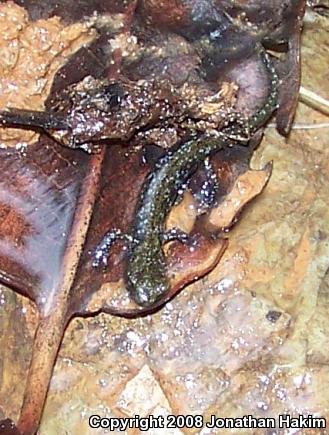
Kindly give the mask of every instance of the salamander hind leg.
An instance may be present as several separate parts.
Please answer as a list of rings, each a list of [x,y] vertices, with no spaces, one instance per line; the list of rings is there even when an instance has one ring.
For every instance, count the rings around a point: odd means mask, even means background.
[[[125,233],[118,229],[115,229],[105,234],[101,242],[98,244],[93,253],[93,261],[92,263],[93,267],[99,267],[101,264],[103,267],[107,267],[109,254],[112,245],[118,240],[124,240],[129,246],[133,242],[133,238],[129,235]]]
[[[178,240],[179,241],[185,244],[188,240],[189,236],[187,233],[183,231],[178,228],[172,228],[169,230],[164,232],[161,237],[161,241],[162,243],[166,243]]]
[[[250,125],[248,118],[239,112],[233,112],[227,115],[226,123],[222,129],[217,133],[228,140],[238,143],[247,145],[251,137]]]

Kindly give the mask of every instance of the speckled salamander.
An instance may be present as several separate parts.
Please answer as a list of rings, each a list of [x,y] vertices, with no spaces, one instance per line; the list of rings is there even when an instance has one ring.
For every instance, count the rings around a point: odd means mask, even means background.
[[[150,307],[168,292],[170,284],[167,276],[166,261],[162,246],[165,239],[163,238],[165,218],[173,205],[177,196],[179,189],[193,173],[196,165],[204,161],[207,157],[233,142],[228,140],[228,136],[223,133],[215,138],[202,138],[186,142],[174,151],[170,151],[158,161],[154,169],[147,178],[143,186],[142,191],[137,207],[133,231],[131,236],[127,270],[127,287],[131,296],[139,306]],[[270,85],[270,91],[266,102],[248,121],[251,134],[255,133],[269,118],[277,106],[278,88],[278,77],[275,69],[265,50],[261,50],[260,56],[271,78]],[[102,262],[106,265],[106,257],[111,244],[118,237],[123,236],[121,233],[107,233],[95,252],[94,266],[98,266]],[[175,235],[172,239],[179,239],[179,235]]]

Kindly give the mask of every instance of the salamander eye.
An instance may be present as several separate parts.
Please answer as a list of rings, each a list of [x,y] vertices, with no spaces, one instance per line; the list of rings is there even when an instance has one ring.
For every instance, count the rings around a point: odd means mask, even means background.
[[[120,105],[122,98],[124,94],[124,91],[120,84],[116,83],[113,83],[108,85],[103,88],[103,94],[106,101],[110,109],[113,109]]]

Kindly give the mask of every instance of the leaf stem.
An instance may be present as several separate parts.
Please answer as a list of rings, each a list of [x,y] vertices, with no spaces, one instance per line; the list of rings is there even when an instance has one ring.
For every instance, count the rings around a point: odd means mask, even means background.
[[[39,307],[40,313],[40,318],[34,342],[31,362],[26,385],[21,413],[17,426],[23,435],[34,435],[39,426],[57,354],[67,325],[73,313],[70,306],[71,289],[74,281],[83,249],[98,192],[102,166],[105,154],[105,146],[100,153],[91,156],[86,177],[83,181],[72,223],[70,235],[66,243],[66,247],[62,262],[61,274],[58,287],[51,292],[45,305]]]
[[[66,312],[65,307],[58,306],[54,312],[49,316],[40,320],[36,333],[33,348],[31,364],[29,370],[22,408],[20,418],[17,425],[20,432],[24,435],[33,435],[37,431],[42,414],[47,393],[52,373],[58,350],[60,346],[66,325]]]

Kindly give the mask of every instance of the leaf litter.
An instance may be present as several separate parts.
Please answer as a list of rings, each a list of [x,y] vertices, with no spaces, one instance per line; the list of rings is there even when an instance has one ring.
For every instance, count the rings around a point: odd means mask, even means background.
[[[287,143],[274,132],[268,130],[266,139],[253,157],[253,166],[262,167],[270,160],[274,160],[274,172],[266,190],[230,233],[230,243],[219,264],[200,281],[188,287],[156,314],[139,319],[127,320],[107,316],[103,314],[91,319],[76,319],[71,322],[64,338],[56,365],[39,433],[58,433],[61,429],[73,433],[88,433],[87,422],[91,409],[103,415],[132,415],[134,409],[126,409],[121,397],[136,399],[128,381],[145,373],[156,380],[166,399],[162,404],[153,404],[152,412],[159,406],[170,412],[216,414],[219,408],[224,416],[241,415],[241,411],[255,415],[276,415],[284,410],[297,413],[313,412],[326,416],[328,412],[326,389],[329,380],[324,349],[325,335],[319,337],[318,328],[323,319],[316,314],[325,310],[327,257],[326,198],[326,155],[325,138],[313,133],[293,132]],[[14,190],[7,179],[3,183],[7,204],[6,217],[13,226],[12,232],[8,232],[8,224],[4,226],[6,240],[16,236],[15,229],[20,228],[19,239],[15,239],[15,248],[10,254],[11,263],[1,267],[4,279],[27,293],[36,301],[42,317],[50,312],[51,302],[44,300],[43,291],[56,288],[63,252],[67,271],[62,278],[68,288],[72,277],[69,270],[75,262],[76,245],[82,247],[84,234],[90,247],[111,222],[125,221],[119,210],[114,217],[108,216],[106,204],[119,192],[120,181],[99,176],[101,166],[110,172],[111,157],[100,155],[89,159],[81,154],[73,155],[52,143],[43,148],[42,141],[20,162],[6,150],[3,166],[22,176],[14,177],[19,187]],[[38,322],[35,310],[27,300],[4,289],[2,302],[4,322],[10,314],[14,325],[10,346],[3,336],[3,347],[9,350],[3,364],[2,379],[20,379],[19,388],[12,389],[12,382],[1,382],[1,397],[5,398],[4,415],[17,419],[20,407],[34,330]],[[88,305],[93,303],[93,298],[83,298],[86,280],[79,268],[88,274],[87,260],[82,260],[76,274],[78,280],[63,323],[75,312],[89,312]],[[120,272],[124,268],[118,252],[117,264],[110,269],[114,276],[90,277],[92,284],[86,293],[96,295],[92,288],[111,295],[115,286],[119,291],[119,304],[123,289]],[[58,236],[67,233],[80,210],[89,209],[92,232],[86,232],[87,222],[70,232],[72,251],[65,251],[66,239]],[[305,107],[299,107],[296,121],[326,122],[325,117]],[[95,201],[98,211],[91,213],[97,176],[104,205]],[[319,29],[305,29],[306,49],[312,49],[312,34],[318,35]],[[21,342],[22,366],[16,362],[17,342]],[[26,176],[38,181],[31,193],[26,184]],[[232,179],[226,173],[221,183],[233,187]],[[101,298],[91,310],[99,311],[105,302]],[[19,248],[29,253],[22,264]],[[135,180],[148,170],[141,166]],[[301,389],[306,392],[302,400],[297,400]],[[36,229],[35,223],[41,221],[47,224]],[[17,206],[8,210],[8,199]],[[228,167],[232,170],[232,157],[228,156]],[[147,402],[144,409],[145,415],[151,410]],[[123,195],[128,191],[120,183]],[[244,167],[250,166],[246,155]],[[55,249],[49,253],[49,242]],[[43,245],[43,256],[37,255]],[[46,259],[40,268],[40,257]],[[321,62],[321,53],[314,62]],[[321,88],[321,96],[328,90]],[[50,263],[55,270],[48,270]],[[15,272],[6,276],[8,270]]]

